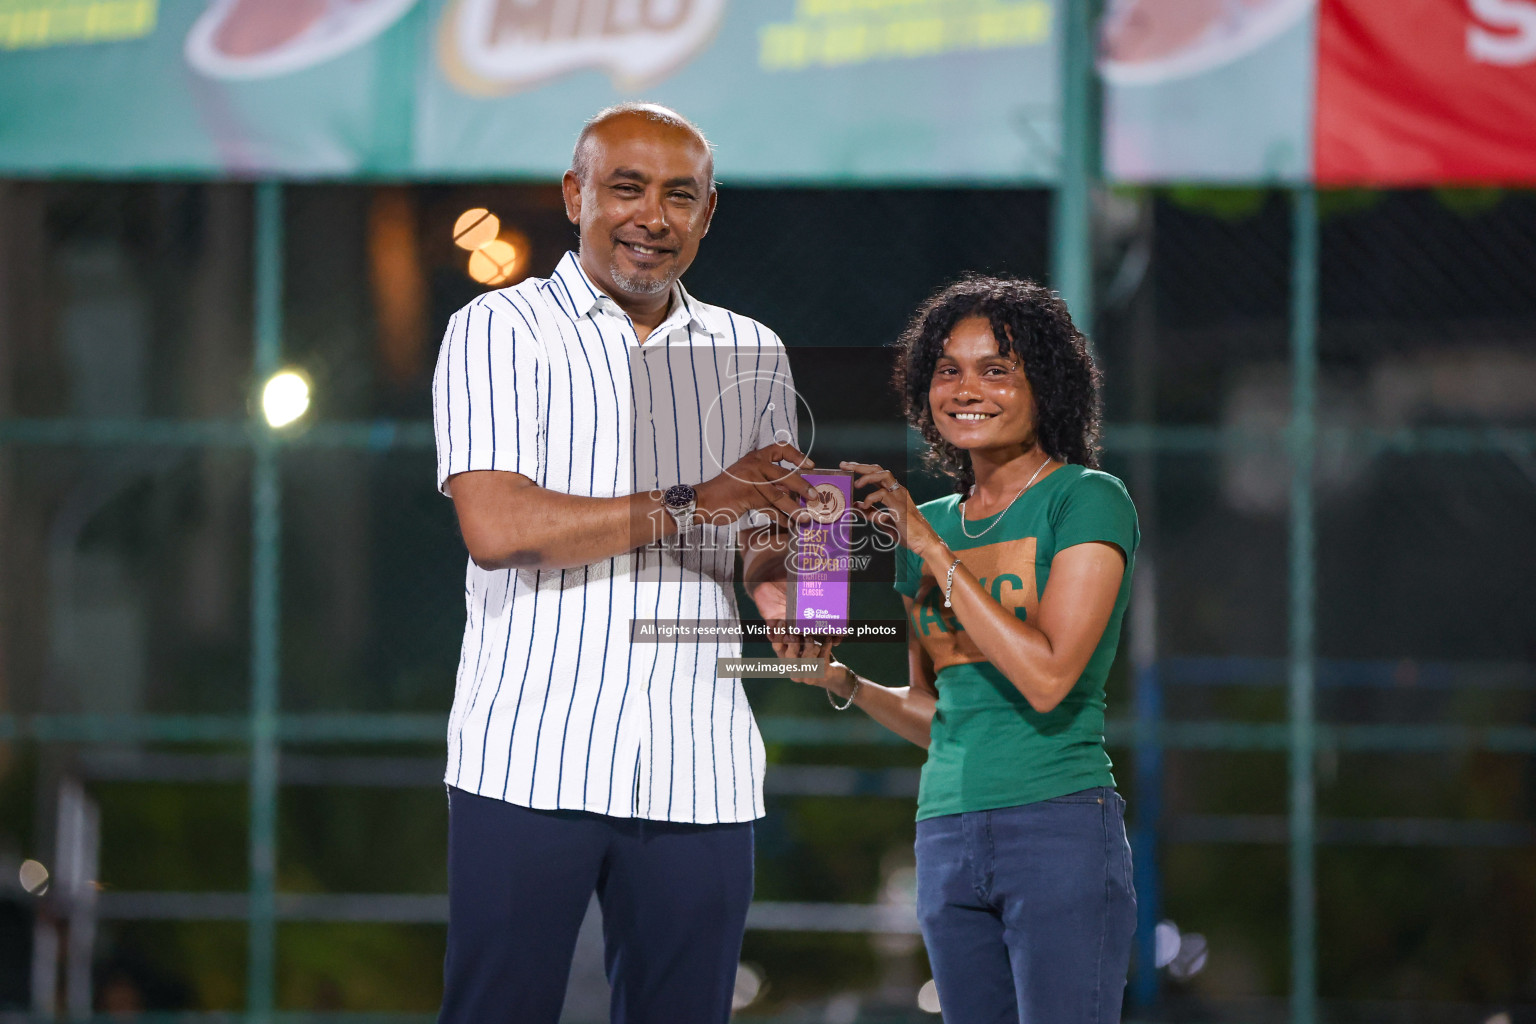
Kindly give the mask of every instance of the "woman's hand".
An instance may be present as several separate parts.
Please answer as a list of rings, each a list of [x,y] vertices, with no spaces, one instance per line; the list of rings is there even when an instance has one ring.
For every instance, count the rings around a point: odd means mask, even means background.
[[[862,512],[879,528],[895,532],[900,542],[920,558],[932,547],[942,545],[942,541],[918,509],[909,492],[890,471],[876,464],[866,464],[844,461],[839,467],[860,473],[853,481],[853,488],[872,486],[871,492],[862,499],[855,502],[854,507]]]
[[[937,696],[933,683],[934,675],[932,665],[915,636],[908,636],[908,651],[912,674],[910,686],[893,689],[859,676],[831,657],[837,639],[788,633],[784,620],[770,621],[770,639],[775,653],[782,658],[816,658],[826,666],[819,676],[790,676],[797,682],[824,688],[834,708],[845,710],[855,704],[877,722],[918,746],[928,747]],[[907,613],[911,615],[912,599],[903,597]]]
[[[804,634],[782,634],[787,624],[784,620],[770,620],[771,644],[778,658],[789,660],[794,660],[814,658],[823,662],[824,667],[820,676],[789,676],[794,682],[821,687],[845,698],[852,682],[850,670],[833,660],[832,654],[837,642],[835,638],[821,637]]]

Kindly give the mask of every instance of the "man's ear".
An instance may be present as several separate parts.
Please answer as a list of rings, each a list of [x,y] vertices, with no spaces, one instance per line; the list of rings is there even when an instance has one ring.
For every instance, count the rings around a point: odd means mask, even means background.
[[[709,229],[716,209],[718,197],[718,192],[713,186],[710,190],[707,204],[704,227],[700,235],[701,238],[707,235]]]
[[[581,183],[573,170],[567,170],[562,179],[562,191],[567,218],[573,224],[579,225],[582,205],[582,194]]]

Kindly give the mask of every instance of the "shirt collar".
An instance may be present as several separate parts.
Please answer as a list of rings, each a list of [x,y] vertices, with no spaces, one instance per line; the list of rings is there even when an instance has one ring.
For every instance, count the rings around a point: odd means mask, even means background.
[[[562,297],[567,297],[572,306],[572,313],[578,319],[592,315],[600,306],[619,313],[617,303],[599,289],[582,268],[577,252],[567,251],[551,277],[560,283]],[[715,310],[690,296],[680,281],[674,283],[672,293],[672,309],[662,326],[675,321],[675,326],[690,324],[697,326],[701,332],[713,335],[723,335],[728,332],[728,325],[721,324]]]

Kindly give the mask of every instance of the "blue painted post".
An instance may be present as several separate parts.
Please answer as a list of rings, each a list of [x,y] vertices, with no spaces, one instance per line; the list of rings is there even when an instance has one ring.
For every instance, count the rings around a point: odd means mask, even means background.
[[[1317,734],[1314,711],[1315,667],[1315,558],[1313,472],[1316,439],[1318,227],[1315,188],[1303,185],[1293,192],[1293,238],[1291,332],[1292,404],[1289,440],[1291,463],[1289,550],[1289,797],[1291,949],[1292,965],[1291,1018],[1293,1024],[1315,1024],[1317,996],[1316,970],[1315,819],[1314,754]]]
[[[1162,915],[1161,881],[1158,845],[1162,819],[1163,749],[1159,731],[1163,716],[1163,698],[1158,664],[1154,661],[1142,666],[1136,677],[1134,698],[1135,716],[1134,808],[1131,840],[1137,900],[1136,951],[1131,988],[1132,1005],[1140,1011],[1155,1006],[1159,996],[1160,983],[1155,954],[1155,928]]]
[[[276,936],[275,932],[276,816],[278,767],[277,709],[280,638],[280,491],[278,445],[257,401],[255,410],[252,491],[251,688],[251,769],[249,799],[249,894],[247,1011],[251,1022],[270,1022],[274,1006]],[[278,369],[281,356],[283,284],[283,197],[281,184],[266,182],[256,186],[255,249],[255,375],[258,388]]]
[[[1134,974],[1130,980],[1130,1002],[1142,1011],[1157,1003],[1160,981],[1157,970],[1157,924],[1163,917],[1163,876],[1158,858],[1158,840],[1163,824],[1163,739],[1157,734],[1163,720],[1163,687],[1155,661],[1138,671],[1134,702],[1137,725],[1135,748],[1135,810],[1130,831],[1130,852],[1137,874],[1137,955]]]
[[[1077,327],[1091,342],[1095,325],[1092,273],[1091,189],[1097,177],[1099,121],[1095,115],[1095,3],[1090,0],[1072,0],[1057,7],[1061,17],[1061,63],[1059,81],[1061,116],[1061,154],[1053,204],[1051,268],[1051,284],[1066,302]]]

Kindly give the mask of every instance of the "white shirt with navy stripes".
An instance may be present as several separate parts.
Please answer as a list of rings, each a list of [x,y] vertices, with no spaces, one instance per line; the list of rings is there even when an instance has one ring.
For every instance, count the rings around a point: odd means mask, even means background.
[[[469,561],[465,585],[467,619],[448,731],[447,784],[528,807],[695,823],[741,822],[763,816],[763,743],[738,678],[715,679],[717,658],[741,655],[737,641],[631,643],[631,619],[736,620],[733,554],[736,529],[696,526],[666,541],[574,569],[486,571]],[[477,298],[451,317],[437,361],[433,392],[439,490],[450,476],[474,469],[519,472],[546,489],[588,496],[611,497],[711,479],[748,452],[778,440],[797,443],[794,391],[784,346],[776,335],[752,319],[698,301],[675,283],[669,317],[640,344],[632,322],[587,276],[570,252],[549,279],[531,279]]]

